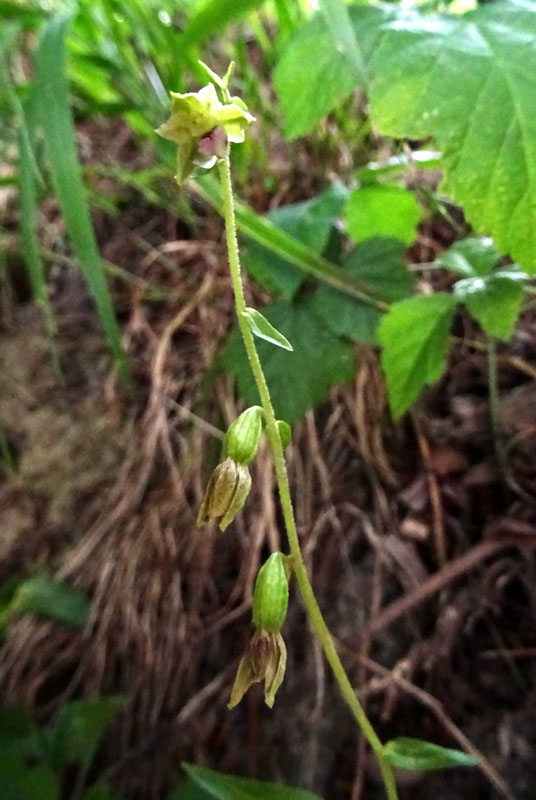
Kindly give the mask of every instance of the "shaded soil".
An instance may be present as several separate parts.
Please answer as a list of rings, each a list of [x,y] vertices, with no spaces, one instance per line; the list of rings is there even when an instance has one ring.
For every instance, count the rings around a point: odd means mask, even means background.
[[[376,764],[362,745],[309,629],[295,588],[284,633],[290,657],[286,677],[271,713],[263,704],[261,691],[251,691],[236,711],[225,710],[235,668],[250,635],[250,593],[259,564],[273,548],[285,549],[269,455],[264,449],[252,466],[253,490],[244,511],[226,533],[195,529],[194,521],[208,475],[219,458],[222,431],[241,409],[229,381],[222,376],[208,384],[204,376],[234,320],[219,222],[194,204],[196,230],[150,205],[134,191],[122,189],[121,215],[95,214],[102,254],[127,272],[112,281],[136,386],[132,394],[123,388],[108,357],[86,290],[63,242],[54,207],[47,209],[49,248],[54,252],[50,289],[59,325],[57,344],[64,385],[54,374],[38,311],[32,304],[15,249],[10,255],[11,297],[2,296],[0,367],[0,415],[16,466],[15,475],[4,472],[0,485],[0,579],[46,570],[89,592],[93,605],[92,621],[82,634],[26,616],[11,623],[0,656],[0,693],[3,703],[27,702],[44,721],[69,697],[123,694],[125,707],[99,756],[98,770],[129,798],[159,799],[178,778],[180,761],[193,761],[231,772],[308,787],[331,800],[381,797]],[[334,389],[327,403],[296,426],[288,458],[298,526],[314,586],[349,673],[383,739],[401,735],[422,737],[448,746],[476,748],[484,755],[483,769],[428,775],[399,774],[401,800],[515,797],[530,800],[535,796],[536,514],[536,317],[529,307],[510,347],[499,350],[502,438],[507,463],[499,465],[489,422],[486,353],[469,322],[460,318],[447,374],[397,426],[389,420],[376,352],[358,347],[355,383]],[[143,154],[132,155],[128,137],[109,158],[143,167]],[[441,227],[430,222],[421,239],[441,247]]]

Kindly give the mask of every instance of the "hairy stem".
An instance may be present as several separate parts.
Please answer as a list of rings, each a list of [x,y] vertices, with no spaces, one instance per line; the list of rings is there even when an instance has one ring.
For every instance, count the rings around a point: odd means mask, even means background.
[[[306,611],[312,626],[320,642],[337,683],[344,698],[365,737],[376,755],[384,783],[388,800],[398,800],[393,771],[385,758],[382,744],[358,700],[338,655],[333,640],[318,604],[304,563],[295,522],[285,459],[271,398],[252,334],[244,314],[246,306],[241,274],[231,179],[229,149],[219,167],[223,198],[227,245],[231,277],[239,326],[260,397],[265,416],[267,437],[272,451],[279,493],[293,564],[294,572]]]

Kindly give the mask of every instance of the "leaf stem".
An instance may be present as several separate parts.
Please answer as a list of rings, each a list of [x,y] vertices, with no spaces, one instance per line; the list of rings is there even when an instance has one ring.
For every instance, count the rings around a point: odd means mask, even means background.
[[[266,431],[273,457],[281,505],[286,528],[295,576],[309,620],[320,642],[342,695],[377,758],[388,800],[399,800],[392,769],[385,757],[383,746],[355,693],[336,650],[333,640],[317,602],[303,559],[296,526],[283,448],[268,387],[250,328],[243,314],[246,308],[240,265],[230,167],[230,150],[228,146],[225,159],[220,163],[219,168],[222,189],[228,256],[238,322],[250,364],[259,393],[266,420]]]

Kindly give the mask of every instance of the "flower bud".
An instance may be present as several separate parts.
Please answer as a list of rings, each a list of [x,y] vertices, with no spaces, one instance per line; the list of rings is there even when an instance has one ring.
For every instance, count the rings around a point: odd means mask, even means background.
[[[226,434],[224,442],[224,448],[226,456],[232,459],[239,464],[246,465],[250,463],[257,453],[262,431],[262,418],[263,414],[261,406],[254,406],[245,410],[231,425]]]
[[[273,705],[276,693],[283,680],[286,668],[287,654],[284,641],[280,633],[270,633],[266,631],[258,630],[253,636],[245,653],[240,662],[228,705],[230,709],[236,706],[250,687],[255,683],[264,681],[265,687],[265,702],[271,709]]]
[[[246,466],[238,464],[231,458],[227,458],[216,467],[209,481],[201,507],[198,514],[197,521],[198,527],[209,519],[220,519],[220,529],[224,531],[238,512],[243,506],[251,487],[251,478]]]
[[[275,633],[279,632],[285,620],[288,606],[289,593],[288,580],[285,568],[285,558],[282,553],[278,552],[271,555],[259,571],[256,582],[254,592],[252,616],[255,627],[259,630]]]
[[[289,424],[283,420],[277,420],[276,422],[283,449],[287,447],[290,443],[291,439],[291,428]]]

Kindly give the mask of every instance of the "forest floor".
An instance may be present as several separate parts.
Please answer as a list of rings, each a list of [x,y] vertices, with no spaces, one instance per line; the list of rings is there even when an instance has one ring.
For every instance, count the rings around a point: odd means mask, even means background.
[[[125,270],[112,276],[113,293],[137,387],[130,393],[122,386],[106,350],[86,287],[66,248],[61,255],[62,225],[54,205],[47,208],[43,248],[55,252],[49,285],[59,328],[56,342],[64,383],[53,372],[47,340],[15,251],[8,253],[12,295],[3,288],[0,327],[0,415],[15,459],[16,473],[0,477],[0,581],[42,569],[86,590],[93,602],[90,625],[82,634],[29,616],[11,623],[0,654],[1,701],[29,703],[43,720],[70,697],[116,693],[125,697],[125,707],[99,759],[98,770],[129,798],[159,799],[178,777],[181,760],[309,788],[332,800],[365,800],[382,796],[376,766],[359,739],[308,626],[294,586],[284,634],[290,656],[286,676],[272,712],[263,705],[261,689],[250,692],[238,708],[228,713],[226,706],[236,666],[249,637],[251,590],[258,568],[271,549],[286,549],[269,455],[264,448],[252,466],[253,489],[245,509],[224,535],[215,528],[196,530],[194,522],[206,480],[219,457],[222,433],[240,409],[228,377],[205,378],[234,319],[220,220],[194,201],[195,227],[150,204],[134,190],[122,187],[120,215],[97,209],[94,216],[102,257]],[[358,346],[356,381],[333,390],[327,403],[295,426],[288,458],[299,531],[314,587],[351,678],[382,738],[414,736],[479,753],[482,768],[429,775],[399,774],[400,800],[499,798],[533,800],[536,782],[536,457],[536,314],[529,309],[520,321],[512,344],[499,349],[500,408],[505,462],[499,465],[489,419],[486,353],[470,323],[459,319],[447,373],[397,425],[390,422],[376,350]],[[111,163],[143,164],[143,154],[133,153],[127,131],[102,130]],[[441,250],[441,229],[429,221],[421,239]],[[267,298],[252,288],[255,303]]]

